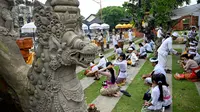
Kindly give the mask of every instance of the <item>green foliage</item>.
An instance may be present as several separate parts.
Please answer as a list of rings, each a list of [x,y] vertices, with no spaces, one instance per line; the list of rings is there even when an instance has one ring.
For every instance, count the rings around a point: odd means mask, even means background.
[[[197,0],[197,4],[199,4],[200,2],[200,0]]]
[[[172,14],[172,10],[176,8],[178,8],[178,6],[182,6],[183,4],[184,3],[189,4],[190,2],[190,0],[140,0],[139,1],[141,1],[141,7],[139,7],[140,5],[138,4],[138,0],[129,0],[131,1],[129,2],[124,2],[123,7],[126,9],[127,13],[131,13],[133,17],[133,22],[134,20],[135,26],[139,29],[143,28],[141,26],[143,20],[149,23],[149,27],[151,28],[155,28],[157,26],[162,25],[163,27],[168,29],[173,24],[171,21],[170,17]]]
[[[110,7],[106,7],[102,9],[102,18],[104,22],[110,25],[111,29],[115,27],[115,25],[117,25],[120,21],[122,19],[126,17],[125,9],[123,7],[117,6],[108,6]],[[101,9],[97,14],[97,16],[101,17]]]

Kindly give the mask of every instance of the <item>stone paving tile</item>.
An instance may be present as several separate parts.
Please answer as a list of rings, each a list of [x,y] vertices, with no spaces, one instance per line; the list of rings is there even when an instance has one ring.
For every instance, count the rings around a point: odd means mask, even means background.
[[[195,84],[197,88],[199,94],[200,96],[200,82],[195,82]]]
[[[121,94],[120,97],[109,97],[100,95],[91,103],[94,103],[101,112],[111,112],[116,105],[117,103],[120,99],[122,95],[122,93],[119,94]],[[121,88],[121,90],[126,90],[131,82],[132,82],[134,78],[141,68],[145,62],[147,60],[140,60],[139,65],[136,67],[129,67],[127,71],[128,72],[128,76],[126,85]]]
[[[166,77],[167,75],[166,79],[167,77],[167,82],[168,82],[171,94],[172,95],[173,94],[172,91],[172,74],[167,74]],[[168,56],[167,67],[170,68],[172,71],[172,55],[170,55]],[[170,108],[165,110],[165,112],[172,112],[173,108],[172,110],[173,105],[172,107],[173,103]],[[171,95],[171,97],[172,97],[172,96]],[[173,99],[172,100],[173,102]]]

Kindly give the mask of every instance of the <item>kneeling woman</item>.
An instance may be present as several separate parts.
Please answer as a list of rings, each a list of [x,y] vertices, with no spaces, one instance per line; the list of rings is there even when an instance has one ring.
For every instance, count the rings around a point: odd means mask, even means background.
[[[184,60],[181,64],[184,69],[186,73],[180,74],[177,73],[174,75],[175,79],[192,79],[193,80],[198,78],[197,75],[196,71],[197,72],[199,73],[198,70],[199,72],[200,68],[196,62],[196,61],[193,60],[193,56],[192,55],[188,56],[188,54],[184,54],[186,55],[182,55],[182,57]]]
[[[143,112],[159,111],[163,108],[161,107],[169,108],[172,102],[172,100],[170,92],[168,86],[170,86],[166,83],[166,79],[164,75],[162,74],[156,74],[152,75],[152,80],[153,84],[152,82],[151,96],[150,101],[145,101],[144,107],[142,108],[142,112],[145,111]]]
[[[104,69],[98,71],[98,73],[103,75],[106,76],[107,76],[107,80],[105,82],[104,80],[103,86],[100,91],[100,94],[104,96],[119,96],[119,92],[120,88],[117,86],[116,81],[116,76],[115,78],[116,74],[116,71],[115,71],[111,62],[107,62],[106,65],[107,67]]]
[[[119,74],[117,78],[116,83],[119,85],[117,86],[121,86],[125,85],[127,76],[127,65],[126,56],[123,52],[122,54],[121,52],[120,57],[118,57],[118,61],[117,59],[114,63],[115,66],[119,66]]]

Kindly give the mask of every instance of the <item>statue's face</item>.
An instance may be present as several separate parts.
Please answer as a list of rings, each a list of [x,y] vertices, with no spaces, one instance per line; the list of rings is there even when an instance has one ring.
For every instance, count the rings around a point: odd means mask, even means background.
[[[78,65],[79,65],[83,67],[88,67],[90,63],[90,62],[94,61],[96,52],[97,49],[95,45],[89,44],[85,46],[85,48],[84,46],[82,50],[78,50],[76,53],[72,53],[71,55],[71,59]]]
[[[88,67],[90,63],[90,62],[94,61],[96,52],[97,52],[97,47],[93,44],[88,44],[83,46],[81,47],[83,48],[79,47],[81,48],[71,49],[65,49],[62,53],[62,62],[65,66],[66,65],[76,64],[83,67]]]

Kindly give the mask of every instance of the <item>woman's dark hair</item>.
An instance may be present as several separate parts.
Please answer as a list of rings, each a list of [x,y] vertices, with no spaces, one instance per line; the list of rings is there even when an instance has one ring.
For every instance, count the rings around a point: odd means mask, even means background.
[[[139,43],[139,46],[143,46],[143,44],[141,43]]]
[[[189,55],[187,59],[194,59],[195,55],[194,53],[193,55]]]
[[[189,59],[188,54],[184,54],[180,56],[182,57],[180,58],[185,58]]]
[[[193,59],[195,57],[192,55],[185,54],[180,57],[185,57],[187,59]]]
[[[164,85],[168,87],[169,86],[166,81],[166,78],[164,74],[153,74],[152,77],[152,82],[155,82],[158,86],[160,91],[160,95],[158,100],[161,101],[163,101],[163,87],[162,86]]]
[[[133,42],[129,42],[130,46],[132,43]]]
[[[120,57],[122,57],[122,60],[126,60],[126,56],[123,52],[122,54],[121,52]]]
[[[119,48],[119,46],[117,45],[114,46],[117,48]]]
[[[116,81],[114,69],[113,68],[109,68],[108,70],[111,74],[111,83],[114,84],[115,84]],[[113,64],[111,62],[107,62],[106,64],[107,68],[110,64],[111,65]]]

